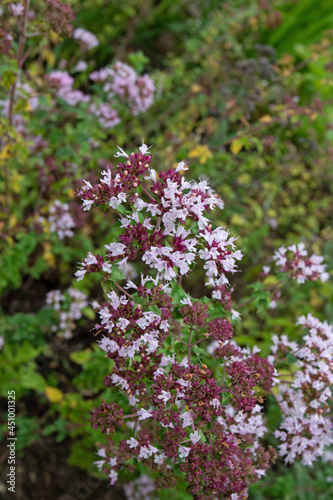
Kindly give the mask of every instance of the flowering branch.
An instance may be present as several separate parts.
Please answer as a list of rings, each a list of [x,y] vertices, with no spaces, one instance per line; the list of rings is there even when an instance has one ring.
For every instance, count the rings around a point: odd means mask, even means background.
[[[170,487],[176,483],[169,469],[177,466],[184,472],[191,492],[199,498],[209,499],[218,494],[230,499],[247,494],[249,484],[263,475],[276,454],[272,449],[265,450],[257,441],[267,431],[261,416],[262,393],[272,394],[284,417],[281,429],[274,434],[283,441],[279,451],[289,462],[301,455],[303,462],[309,464],[323,452],[324,443],[333,441],[330,422],[322,416],[327,409],[329,372],[332,368],[321,361],[333,337],[331,329],[311,317],[300,318],[299,322],[309,327],[313,337],[304,337],[309,345],[304,348],[282,336],[281,340],[273,336],[272,354],[266,359],[258,357],[258,347],[240,349],[232,339],[232,322],[241,315],[232,308],[231,291],[227,290],[229,273],[236,272],[236,262],[244,256],[234,247],[235,240],[225,228],[213,228],[207,214],[216,207],[223,209],[224,204],[211,190],[206,181],[188,182],[179,173],[188,169],[184,160],[175,169],[160,172],[158,177],[150,165],[152,157],[143,143],[138,153],[128,154],[120,148],[115,156],[125,158],[112,178],[110,169],[103,171],[100,182],[93,186],[87,181],[79,193],[85,210],[101,205],[115,210],[123,231],[118,240],[105,245],[105,257],[88,254],[75,274],[79,281],[88,273],[97,272],[104,274],[103,281],[116,284],[107,294],[108,301],[99,307],[96,330],[104,335],[97,343],[113,361],[112,371],[105,379],[105,387],[122,391],[128,403],[124,408],[128,414],[131,405],[138,412],[124,416],[119,405],[102,403],[100,407],[91,411],[91,424],[107,434],[109,442],[102,452],[105,460],[98,462],[113,484],[118,476],[118,470],[132,459],[142,462],[158,475],[157,487]],[[308,256],[303,244],[277,250],[273,258],[286,274],[299,283],[328,278],[321,256]],[[181,278],[194,269],[201,259],[206,277],[206,285],[213,288],[211,299],[196,300],[181,291]],[[284,380],[274,367],[288,359],[288,350],[297,358],[299,370],[292,377],[292,381]],[[126,278],[128,264],[144,262],[151,272],[135,282]],[[136,417],[136,425],[128,425],[128,436],[116,444],[111,438],[125,418]],[[221,360],[223,367],[221,384],[209,366],[211,358]],[[149,198],[142,199],[137,190],[144,181],[150,181],[150,187],[142,190]],[[304,443],[308,434],[321,437],[319,450],[312,441]],[[191,354],[192,348],[201,364],[192,363]],[[168,336],[178,341],[173,352]],[[124,289],[116,279],[128,279]],[[194,331],[203,336],[197,340],[193,339]],[[272,290],[282,285],[280,281],[267,290]],[[272,391],[273,384],[278,384],[278,394]],[[259,385],[261,396],[256,396],[255,388]],[[217,304],[219,313],[210,315]],[[177,333],[183,331],[184,341]]]

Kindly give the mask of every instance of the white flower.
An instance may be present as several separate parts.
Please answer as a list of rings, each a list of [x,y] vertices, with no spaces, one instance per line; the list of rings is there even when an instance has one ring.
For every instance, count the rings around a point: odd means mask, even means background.
[[[179,418],[183,419],[183,423],[182,428],[184,428],[188,426],[192,425],[193,421],[192,416],[190,411],[187,411],[182,414]]]
[[[182,170],[188,170],[187,163],[184,159],[183,161],[179,162],[177,168],[176,167],[176,172],[178,172]]]
[[[97,455],[103,458],[106,458],[106,453],[105,448],[102,448],[98,450]]]
[[[144,446],[142,446],[139,453],[138,458],[145,458],[145,459],[150,457],[152,453],[150,451],[148,447]]]
[[[110,484],[113,485],[114,485],[118,477],[118,473],[112,469],[111,470],[108,477],[110,478]]]
[[[126,441],[126,442],[129,446],[131,448],[135,448],[139,445],[138,441],[134,438],[133,437]]]
[[[138,417],[139,415],[139,420],[144,420],[148,418],[152,417],[152,413],[151,413],[147,411],[143,408],[137,412]]]
[[[231,310],[231,318],[232,320],[239,319],[241,315],[240,314],[240,313],[232,309]]]
[[[119,146],[117,146],[119,150],[114,156],[114,157],[118,157],[123,156],[127,158],[129,157],[127,153],[122,150]]]
[[[104,262],[102,266],[102,270],[105,272],[110,273],[112,270],[112,265],[110,263]]]
[[[155,170],[153,169],[148,169],[148,176],[143,177],[147,180],[153,180],[155,183],[157,180],[157,175]]]
[[[130,321],[125,318],[119,318],[119,320],[116,324],[117,327],[124,331],[130,323]]]
[[[155,455],[154,460],[155,463],[159,465],[162,465],[164,461],[167,457],[163,452],[157,455]]]
[[[86,189],[88,188],[93,189],[93,188],[92,184],[88,181],[87,182],[84,178],[83,181],[86,185],[87,186],[85,186],[81,189]]]
[[[215,408],[213,409],[217,409],[219,407],[220,403],[220,401],[216,398],[215,398],[211,401],[210,400],[210,405],[211,405]]]
[[[99,43],[97,37],[92,33],[87,30],[81,28],[77,28],[74,32],[73,34],[73,38],[78,40],[83,44],[84,48],[89,50],[98,46]]]
[[[76,277],[78,282],[79,281],[83,279],[85,274],[86,274],[86,270],[84,269],[80,269],[75,273],[74,274]]]
[[[139,151],[143,154],[146,154],[147,152],[152,146],[148,147],[146,146],[148,145],[144,144],[144,139],[142,139],[142,145],[143,146],[139,147]]]
[[[24,10],[24,6],[20,4],[11,3],[10,6],[10,8],[13,14],[15,14],[17,16],[21,16]]]
[[[82,72],[86,70],[88,66],[86,62],[81,60],[82,61],[78,61],[74,68],[75,71],[78,72]]]
[[[187,297],[186,297],[180,301],[181,304],[190,306],[191,308],[192,304],[191,299],[190,300],[190,296],[188,293]]]
[[[181,458],[186,458],[188,456],[191,449],[192,448],[181,446],[180,446],[178,450],[180,458],[183,459]]]
[[[84,211],[88,211],[92,208],[91,207],[94,203],[94,201],[92,200],[83,200],[83,209]]]
[[[129,387],[127,381],[123,378],[119,376],[116,374],[112,374],[112,376],[110,377],[112,381],[115,385],[119,385],[121,388],[126,390],[130,388]]]
[[[92,463],[97,466],[100,471],[105,463],[105,461],[103,460],[98,460],[100,461],[96,461]]]
[[[118,350],[119,348],[118,344],[113,340],[110,339],[106,337],[104,337],[99,341],[97,343],[100,348],[106,352],[110,352],[112,353]]]
[[[89,265],[93,265],[98,263],[97,259],[90,251],[87,256],[84,260],[85,264]]]
[[[171,395],[169,391],[166,391],[162,390],[162,394],[158,396],[158,399],[164,400],[163,401],[165,404],[171,397]]]
[[[113,242],[112,243],[105,245],[105,248],[110,251],[112,256],[114,257],[116,256],[123,255],[126,248],[125,244]]]
[[[195,431],[194,432],[190,434],[190,438],[193,444],[195,445],[201,438],[201,437],[198,431],[197,430]]]
[[[138,402],[139,401],[138,398],[134,397],[136,396],[131,396],[129,399],[129,403],[131,406],[135,406]]]

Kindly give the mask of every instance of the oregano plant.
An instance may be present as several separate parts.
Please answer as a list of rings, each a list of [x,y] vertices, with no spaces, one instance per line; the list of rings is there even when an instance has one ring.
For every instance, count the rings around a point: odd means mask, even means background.
[[[241,316],[233,307],[231,281],[244,254],[236,246],[236,238],[224,227],[214,227],[209,217],[213,210],[223,210],[224,202],[212,190],[206,180],[187,181],[183,174],[188,168],[187,161],[181,161],[176,168],[158,172],[151,167],[152,157],[147,146],[143,143],[137,153],[128,154],[120,148],[115,157],[123,159],[112,173],[111,166],[104,170],[99,183],[94,185],[86,181],[79,193],[85,211],[95,208],[115,211],[118,218],[118,239],[106,244],[104,256],[91,253],[83,259],[76,276],[79,281],[88,273],[101,273],[105,300],[97,306],[98,320],[95,333],[98,344],[110,360],[110,372],[106,374],[104,385],[118,398],[91,409],[91,425],[107,436],[107,443],[99,446],[97,464],[114,485],[121,470],[132,472],[144,468],[147,474],[127,485],[126,492],[146,486],[150,492],[175,486],[181,473],[189,491],[195,499],[242,499],[247,497],[250,484],[258,481],[277,457],[277,450],[262,440],[268,431],[263,415],[264,396],[271,392],[281,411],[282,423],[274,435],[281,440],[280,453],[289,463],[299,456],[306,465],[323,454],[324,446],[333,442],[328,402],[331,397],[333,340],[333,328],[309,315],[297,321],[309,330],[302,343],[290,342],[286,336],[273,337],[272,353],[266,358],[259,356],[259,348],[241,348],[233,338],[233,324]],[[303,244],[279,249],[273,258],[281,268],[282,275],[301,284],[306,280],[329,279],[321,256],[308,256]],[[205,297],[193,298],[183,287],[183,277],[194,271],[201,277],[206,288]],[[262,285],[254,286],[254,300],[275,307],[279,299],[278,287],[283,279],[268,291]],[[278,368],[293,362],[293,377],[285,381]],[[133,264],[140,268],[141,274],[133,278]],[[271,269],[265,265],[263,275],[267,275]]]

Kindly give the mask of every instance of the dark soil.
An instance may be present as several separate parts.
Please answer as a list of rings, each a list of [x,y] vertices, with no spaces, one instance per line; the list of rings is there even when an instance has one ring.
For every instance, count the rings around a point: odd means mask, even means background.
[[[125,500],[122,489],[118,487],[111,487],[108,480],[102,480],[78,468],[67,465],[68,451],[70,443],[66,440],[59,444],[55,443],[50,437],[17,453],[16,470],[16,482],[15,493],[8,491],[6,482],[8,470],[7,460],[8,454],[5,441],[1,444],[0,449],[1,474],[0,479],[0,498],[5,500],[9,499],[28,500]]]

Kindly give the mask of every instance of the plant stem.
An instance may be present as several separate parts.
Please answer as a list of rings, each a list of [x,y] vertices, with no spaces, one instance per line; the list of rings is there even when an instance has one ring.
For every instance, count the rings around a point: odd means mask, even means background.
[[[142,188],[142,189],[155,204],[156,202],[156,200],[155,199],[143,185]]]
[[[26,33],[27,19],[29,8],[29,0],[24,0],[24,4],[23,23],[20,30],[19,45],[17,57],[17,61],[18,71],[16,75],[15,81],[11,87],[10,93],[9,112],[9,124],[12,125],[13,119],[13,110],[14,106],[15,92],[17,84],[18,73],[21,68],[23,63],[27,59],[23,57],[24,50],[26,39]]]
[[[132,300],[135,301],[134,297],[130,294],[122,287],[116,282],[115,281],[116,286],[125,294]]]
[[[172,333],[171,335],[175,338],[180,342],[186,346],[188,347],[188,344],[187,344],[181,339],[176,335]]]
[[[208,339],[205,337],[202,338],[198,340],[192,344],[191,343],[191,348],[195,345],[196,345]]]
[[[193,327],[192,325],[189,336],[188,351],[188,363],[190,366],[191,362],[191,347],[192,347],[191,345],[193,329]]]

